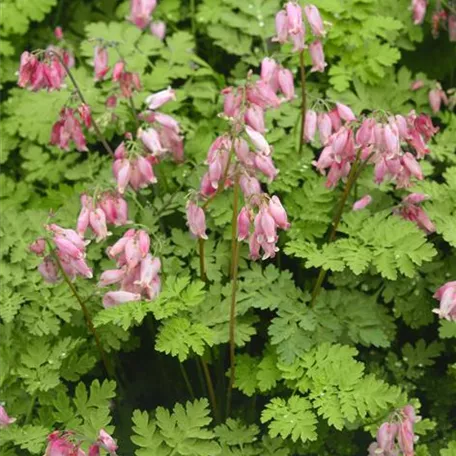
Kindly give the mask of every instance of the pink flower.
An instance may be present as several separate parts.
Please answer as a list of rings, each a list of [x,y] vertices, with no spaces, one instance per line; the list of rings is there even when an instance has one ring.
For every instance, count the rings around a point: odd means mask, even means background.
[[[204,239],[208,239],[206,232],[206,223],[204,210],[196,205],[194,202],[190,201],[187,204],[187,222],[190,230],[192,234],[199,238]]]
[[[436,309],[432,311],[441,317],[450,321],[456,321],[456,281],[452,281],[447,283],[438,289],[434,295],[434,297],[440,301],[440,308]]]
[[[242,100],[242,94],[238,90],[234,90],[232,87],[228,87],[224,89],[221,92],[224,97],[224,114],[229,117],[236,118],[239,113]]]
[[[261,68],[260,75],[262,80],[268,84],[275,93],[279,88],[278,74],[279,70],[279,66],[275,60],[267,57],[262,60],[261,64]]]
[[[266,130],[265,127],[264,117],[264,113],[263,109],[259,106],[253,103],[252,102],[246,110],[245,115],[245,122],[251,127],[259,133],[264,134]]]
[[[63,40],[63,32],[62,27],[58,26],[54,29],[54,35],[56,39],[60,41]]]
[[[271,182],[274,180],[278,173],[278,171],[275,167],[271,157],[260,153],[256,153],[254,161],[255,167],[265,175],[269,180]]]
[[[16,421],[16,418],[9,417],[4,407],[0,405],[0,428],[4,428],[8,426]]]
[[[375,119],[365,119],[362,123],[356,134],[356,143],[361,146],[368,146],[374,142],[374,135]]]
[[[277,41],[282,44],[286,43],[288,39],[288,21],[287,14],[284,10],[280,10],[276,15],[275,20],[276,31],[277,37],[272,40]]]
[[[250,212],[249,210],[245,205],[241,210],[238,216],[237,221],[237,229],[238,241],[241,241],[247,239],[249,235],[250,227]]]
[[[336,107],[339,117],[347,122],[355,121],[356,117],[351,109],[347,106],[341,103],[336,103]]]
[[[247,199],[251,197],[262,193],[260,182],[255,177],[247,175],[242,175],[240,178],[240,186],[245,198]]]
[[[394,441],[398,432],[398,428],[397,424],[387,422],[382,424],[378,430],[377,435],[377,439],[378,449],[383,451],[382,453],[388,454],[393,451],[394,447]]]
[[[146,148],[155,155],[159,155],[167,151],[161,146],[160,137],[156,129],[150,128],[146,129],[148,130],[139,129],[138,134],[138,138],[140,138]]]
[[[43,262],[38,266],[38,270],[41,275],[46,282],[51,283],[56,283],[59,279],[59,269],[52,256],[46,256],[43,260]]]
[[[246,95],[248,101],[257,105],[264,109],[271,107],[276,108],[280,106],[281,102],[269,83],[263,80],[259,80],[254,84],[248,86]]]
[[[328,114],[324,113],[320,113],[322,114],[318,114],[317,119],[318,130],[319,130],[320,141],[323,146],[327,145],[328,141],[329,138],[332,132],[332,124],[331,119]]]
[[[154,110],[158,108],[172,100],[176,100],[176,96],[174,91],[170,86],[166,89],[151,95],[147,97],[145,101],[148,105],[149,109]]]
[[[297,34],[301,32],[303,27],[302,16],[302,10],[299,4],[292,1],[289,1],[285,6],[287,16],[288,34]]]
[[[39,256],[41,256],[44,254],[46,246],[46,242],[44,238],[39,238],[29,245],[29,250]]]
[[[75,117],[73,109],[69,108],[63,108],[60,113],[60,119],[54,124],[52,128],[50,144],[58,146],[62,149],[67,151],[70,150],[68,141],[73,140],[77,150],[80,151],[88,151],[85,138],[83,133],[81,124],[77,118]]]
[[[369,195],[365,195],[365,196],[358,200],[353,204],[352,209],[354,211],[358,211],[363,209],[369,205],[372,201],[372,197]]]
[[[270,199],[268,207],[269,211],[275,222],[280,228],[285,230],[289,229],[290,225],[288,221],[287,214],[278,197],[274,195]]]
[[[434,225],[424,210],[418,205],[423,201],[423,195],[419,194],[412,194],[408,197],[404,199],[400,208],[395,210],[395,214],[396,213],[401,216],[405,219],[414,222],[417,226],[428,234],[434,233],[436,229]]]
[[[150,24],[150,32],[159,39],[163,41],[165,37],[166,33],[166,24],[162,21],[155,21]]]
[[[414,456],[414,444],[415,438],[413,430],[413,424],[410,420],[406,419],[399,424],[398,439],[399,446],[405,456]]]
[[[116,269],[112,270],[108,270],[104,271],[100,277],[99,281],[97,285],[99,287],[104,287],[120,282],[125,276],[126,271],[122,269]]]
[[[429,101],[431,108],[434,113],[438,113],[440,111],[442,99],[441,96],[441,90],[437,88],[433,89],[429,92]]]
[[[427,4],[427,0],[412,0],[412,4],[413,20],[415,25],[419,25],[423,23],[426,14]]]
[[[106,293],[103,298],[103,306],[106,308],[112,307],[121,304],[128,302],[137,301],[141,300],[141,296],[139,293],[135,293],[119,290],[121,291],[111,291]]]
[[[318,37],[323,37],[326,33],[324,29],[323,22],[320,15],[318,8],[312,4],[304,6],[304,11],[311,28],[313,34]]]
[[[128,20],[135,24],[139,28],[143,29],[150,23],[152,13],[155,8],[157,3],[156,0],[131,0],[130,9],[130,14]]]
[[[92,122],[91,113],[90,107],[86,104],[82,103],[78,108],[78,113],[82,121],[87,128],[90,128]]]
[[[278,70],[278,82],[280,89],[285,96],[287,100],[292,100],[295,96],[295,91],[294,86],[293,75],[291,71],[287,69],[282,68]]]
[[[259,151],[266,155],[270,155],[271,154],[271,150],[270,146],[262,134],[252,128],[248,125],[245,126],[245,131],[255,147]]]
[[[421,80],[415,80],[411,85],[411,90],[414,91],[418,90],[423,87],[424,87],[424,82]]]
[[[325,68],[327,65],[324,55],[323,48],[321,41],[317,40],[309,44],[309,51],[312,61],[312,65],[311,72],[324,72]]]
[[[121,76],[124,71],[125,67],[125,62],[122,60],[121,60],[117,62],[116,63],[113,68],[112,77],[112,81],[114,82],[118,82]]]
[[[114,455],[118,447],[114,439],[103,429],[101,429],[99,433],[98,440],[103,448],[112,455]]]
[[[315,111],[311,110],[307,110],[305,118],[304,134],[304,138],[306,142],[310,142],[314,139],[316,131],[317,125],[317,115]]]
[[[98,46],[96,46],[94,52],[95,53],[94,58],[95,80],[97,81],[102,80],[109,70],[108,61],[108,53],[106,48]]]

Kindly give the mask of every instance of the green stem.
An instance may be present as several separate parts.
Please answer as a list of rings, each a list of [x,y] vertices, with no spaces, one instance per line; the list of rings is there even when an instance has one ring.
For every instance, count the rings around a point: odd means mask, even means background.
[[[129,98],[129,103],[134,119],[137,130],[140,126],[140,123],[132,95]]]
[[[102,347],[100,339],[98,334],[95,329],[94,325],[84,301],[79,294],[76,289],[74,285],[69,278],[65,271],[57,254],[52,249],[52,254],[56,261],[59,269],[64,279],[80,306],[84,315],[86,322],[88,328],[94,337],[95,341],[106,371],[109,377],[114,377],[114,372],[106,354]]]
[[[201,280],[205,282],[207,279],[206,275],[205,262],[205,248],[204,250],[205,244],[205,240],[201,238],[198,239],[199,251],[199,256],[200,272],[200,276]]]
[[[229,342],[230,364],[230,376],[227,393],[226,416],[229,417],[231,410],[232,391],[235,378],[235,337],[236,315],[236,302],[237,280],[239,261],[239,244],[237,240],[237,226],[238,210],[239,188],[239,174],[237,174],[235,178],[234,189],[233,214],[232,219],[232,248],[231,271],[232,290],[231,293],[230,318],[229,327]]]
[[[362,170],[365,166],[366,161],[359,167],[361,149],[359,150],[349,174],[347,180],[344,190],[331,223],[332,227],[328,239],[328,243],[332,243],[335,238],[338,226],[341,220],[346,202],[349,196],[351,190]],[[317,297],[320,291],[327,273],[327,269],[321,268],[314,287],[310,305],[314,306]]]
[[[24,424],[28,424],[30,422],[32,415],[33,409],[37,398],[37,394],[33,394],[28,408],[27,411],[25,420]]]
[[[306,116],[306,76],[304,60],[304,49],[300,53],[300,66],[301,88],[302,92],[301,99],[301,128],[299,146],[299,155],[302,156],[302,150],[304,142],[304,136]]]
[[[59,53],[51,50],[51,54],[56,56],[65,70],[71,81],[82,103],[89,106],[76,80],[68,67]],[[98,125],[92,116],[92,124],[94,128],[95,133],[107,152],[112,155],[114,155],[113,151],[107,142]]]
[[[193,389],[187,373],[185,367],[181,361],[179,361],[179,366],[185,383],[191,398],[193,401],[195,398],[195,397]]]
[[[200,356],[200,360],[203,371],[205,377],[210,401],[216,423],[219,423],[220,421],[218,413],[217,405],[214,388],[213,385],[208,366],[205,360],[201,357]]]

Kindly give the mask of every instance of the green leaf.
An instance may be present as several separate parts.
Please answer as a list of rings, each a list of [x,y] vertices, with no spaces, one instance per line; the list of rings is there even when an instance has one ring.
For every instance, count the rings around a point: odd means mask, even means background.
[[[287,400],[280,398],[273,398],[266,406],[261,415],[261,422],[265,423],[269,422],[269,433],[273,438],[280,435],[283,439],[290,437],[295,442],[299,439],[303,442],[317,440],[316,427],[317,419],[311,410],[311,404],[306,398],[298,396],[292,396]]]

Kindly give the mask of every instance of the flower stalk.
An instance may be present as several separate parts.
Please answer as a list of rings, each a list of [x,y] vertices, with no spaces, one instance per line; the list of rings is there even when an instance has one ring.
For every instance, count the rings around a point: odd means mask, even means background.
[[[52,51],[52,55],[56,56],[60,62],[71,81],[75,89],[78,96],[83,104],[88,105],[84,96],[78,84],[71,71],[64,61],[64,60],[58,52]],[[98,125],[92,116],[92,123],[95,133],[105,149],[110,155],[115,155],[101,131]]]
[[[301,88],[302,92],[301,99],[301,127],[299,145],[299,155],[302,156],[302,150],[304,142],[304,134],[305,130],[307,102],[306,97],[306,73],[304,61],[304,50],[302,50],[299,55],[300,57],[300,68]]]

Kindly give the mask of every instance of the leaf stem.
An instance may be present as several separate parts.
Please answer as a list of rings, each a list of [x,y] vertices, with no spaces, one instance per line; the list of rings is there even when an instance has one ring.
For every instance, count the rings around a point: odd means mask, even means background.
[[[179,361],[179,366],[185,383],[189,393],[192,400],[196,399],[195,398],[194,392],[190,381],[184,365],[183,366],[183,362]]]
[[[199,251],[199,257],[200,273],[200,277],[202,281],[206,282],[207,279],[205,265],[205,240],[201,238],[198,239]]]
[[[29,423],[31,419],[34,406],[36,402],[37,397],[36,393],[34,393],[31,398],[30,404],[29,404],[26,415],[24,424],[28,424]]]
[[[95,339],[96,345],[100,354],[102,360],[106,371],[109,377],[114,378],[114,372],[107,356],[101,344],[98,333],[96,331],[89,313],[84,301],[79,294],[76,289],[74,285],[69,278],[64,269],[58,256],[52,248],[52,254],[56,261],[59,269],[64,279],[80,306],[84,315],[86,322],[88,328],[93,335]]]
[[[71,71],[64,61],[62,57],[59,53],[54,51],[50,51],[52,55],[55,55],[59,60],[65,71],[69,77],[82,103],[88,106],[88,104],[78,84]],[[114,155],[113,151],[106,140],[94,118],[92,116],[92,124],[94,128],[96,134],[98,138],[106,150],[109,154]]]
[[[331,223],[331,230],[328,239],[328,243],[334,242],[338,226],[341,220],[346,202],[353,186],[360,175],[360,171],[364,169],[366,161],[359,167],[361,150],[359,149],[355,161],[349,173],[345,187]],[[310,305],[312,308],[315,304],[316,299],[320,291],[327,273],[327,270],[322,267],[319,272],[312,294]]]
[[[205,360],[201,357],[200,356],[200,360],[206,381],[210,401],[216,423],[220,423],[217,406],[214,388],[213,385],[208,366]]]
[[[134,118],[135,124],[137,129],[139,129],[140,125],[139,119],[136,108],[134,102],[133,98],[131,95],[129,98],[128,96],[129,102],[129,104]]]
[[[229,334],[230,371],[230,376],[227,393],[226,416],[229,417],[231,410],[231,404],[232,392],[235,376],[235,337],[236,315],[236,302],[237,280],[239,261],[239,244],[237,240],[237,226],[238,210],[239,188],[239,174],[237,173],[235,178],[234,187],[233,205],[232,228],[232,244],[231,249],[232,253],[231,266],[231,276],[232,286],[230,311]]]
[[[304,50],[302,50],[299,55],[300,59],[300,66],[301,88],[302,92],[301,99],[301,128],[299,146],[299,155],[302,156],[302,150],[304,142],[304,136],[306,116],[306,74],[304,60]]]

